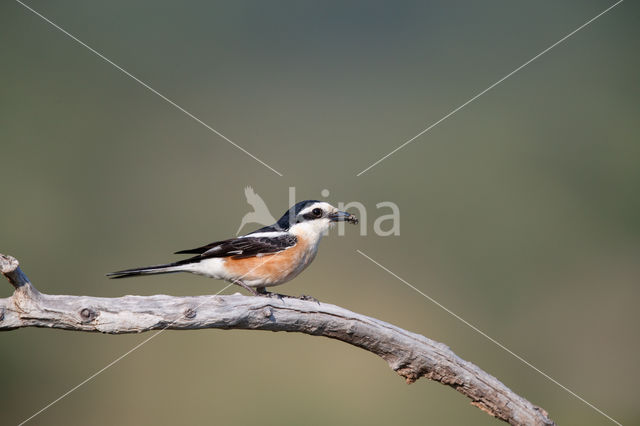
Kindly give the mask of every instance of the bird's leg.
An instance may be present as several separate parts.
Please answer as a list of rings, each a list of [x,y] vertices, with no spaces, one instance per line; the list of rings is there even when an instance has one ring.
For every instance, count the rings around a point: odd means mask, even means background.
[[[232,282],[237,285],[238,285],[248,291],[253,295],[255,296],[259,296],[260,295],[259,292],[248,286],[243,282],[239,280],[236,280]],[[258,290],[260,289],[259,287]]]

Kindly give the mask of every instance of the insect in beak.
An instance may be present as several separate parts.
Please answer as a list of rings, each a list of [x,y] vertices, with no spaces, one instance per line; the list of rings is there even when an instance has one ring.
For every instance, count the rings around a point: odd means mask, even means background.
[[[336,211],[338,212],[330,213],[327,217],[333,222],[338,222],[343,221],[348,222],[353,224],[357,224],[359,222],[357,218],[353,215],[349,213],[342,211]]]

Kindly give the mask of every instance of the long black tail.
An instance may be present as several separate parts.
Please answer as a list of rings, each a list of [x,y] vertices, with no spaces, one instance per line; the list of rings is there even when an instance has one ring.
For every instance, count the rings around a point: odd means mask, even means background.
[[[107,276],[112,279],[126,278],[135,276],[172,273],[185,271],[184,265],[191,262],[178,261],[179,262],[135,268],[129,269],[108,273]]]

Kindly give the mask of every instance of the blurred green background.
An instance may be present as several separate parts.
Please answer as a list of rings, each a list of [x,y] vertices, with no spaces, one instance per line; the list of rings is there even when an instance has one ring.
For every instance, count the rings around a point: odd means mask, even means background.
[[[69,1],[27,3],[285,175],[277,176],[15,2],[0,3],[0,178],[2,182],[0,252],[16,256],[35,285],[44,293],[107,296],[162,293],[177,295],[212,294],[226,283],[185,274],[109,282],[103,274],[112,270],[173,260],[172,252],[233,235],[248,210],[242,188],[251,184],[277,215],[288,207],[288,187],[295,185],[298,199],[319,198],[322,189],[330,189],[329,202],[361,201],[368,207],[368,237],[349,227],[344,238],[334,234],[323,241],[319,257],[306,273],[278,290],[292,294],[306,294],[381,319],[448,344],[460,356],[482,367],[529,400],[545,408],[559,424],[611,424],[608,420],[356,253],[363,251],[624,424],[640,424],[637,400],[640,278],[640,146],[639,141],[640,7],[629,0],[616,8],[384,162],[357,178],[357,173],[612,4],[607,1],[368,2],[250,1],[233,2]],[[206,330],[165,332],[35,418],[32,424],[377,424],[499,425],[452,389],[422,380],[409,387],[377,357],[339,342],[295,334]],[[0,335],[0,410],[3,424],[19,423],[150,335],[115,336],[24,328]],[[401,236],[382,238],[370,232],[380,201],[394,201],[401,209]],[[9,284],[0,286],[1,297],[12,294]]]

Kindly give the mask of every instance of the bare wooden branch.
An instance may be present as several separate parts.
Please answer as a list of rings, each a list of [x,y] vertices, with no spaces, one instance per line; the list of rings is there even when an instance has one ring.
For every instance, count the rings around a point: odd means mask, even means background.
[[[383,358],[394,371],[411,383],[423,377],[451,386],[472,400],[472,404],[493,416],[515,425],[554,425],[546,412],[513,392],[498,380],[475,365],[458,357],[445,345],[379,320],[352,312],[334,305],[290,298],[247,297],[239,294],[226,296],[175,297],[164,295],[107,298],[42,294],[35,289],[21,270],[16,258],[0,255],[0,270],[15,288],[13,297],[0,299],[0,332],[23,327],[45,327],[115,334],[134,333],[167,328],[176,330],[209,328],[262,330],[296,332],[337,339],[364,349]]]

